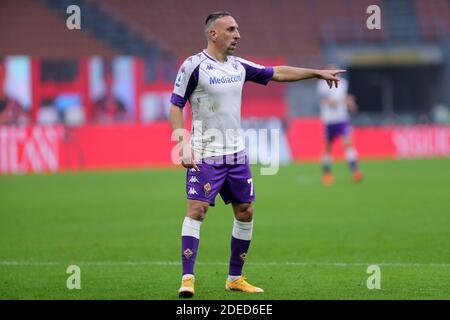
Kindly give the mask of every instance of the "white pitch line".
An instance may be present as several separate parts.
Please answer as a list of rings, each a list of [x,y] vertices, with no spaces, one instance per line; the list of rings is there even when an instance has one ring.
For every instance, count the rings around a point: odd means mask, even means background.
[[[55,266],[76,264],[82,266],[180,266],[182,262],[170,261],[71,261],[67,262],[45,261],[22,261],[0,260],[0,266]],[[371,265],[375,265],[389,267],[435,267],[450,268],[450,263],[414,263],[380,262],[367,263],[358,262],[354,263],[336,262],[247,262],[246,265],[265,266],[282,266],[305,267],[363,267]],[[197,265],[212,265],[227,266],[229,262],[206,262],[198,261]]]

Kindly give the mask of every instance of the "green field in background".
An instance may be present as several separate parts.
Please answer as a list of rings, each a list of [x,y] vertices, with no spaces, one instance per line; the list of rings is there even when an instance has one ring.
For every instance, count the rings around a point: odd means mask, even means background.
[[[260,176],[258,167],[252,167],[256,195],[253,238],[244,272],[250,282],[265,289],[261,294],[230,293],[224,289],[228,268],[229,248],[233,217],[231,209],[218,198],[216,207],[210,209],[202,226],[200,245],[196,269],[196,299],[450,299],[450,161],[446,159],[426,160],[366,161],[361,164],[366,179],[360,184],[352,184],[346,164],[335,164],[336,183],[328,188],[321,184],[319,164],[297,164],[281,167],[276,176]],[[85,172],[42,175],[0,177],[0,299],[176,299],[181,277],[180,252],[180,233],[186,206],[185,193],[185,171],[180,169],[129,171]],[[365,270],[373,263],[381,267],[381,290],[369,290],[366,286],[368,275]],[[81,267],[81,290],[68,290],[66,268],[73,264]]]

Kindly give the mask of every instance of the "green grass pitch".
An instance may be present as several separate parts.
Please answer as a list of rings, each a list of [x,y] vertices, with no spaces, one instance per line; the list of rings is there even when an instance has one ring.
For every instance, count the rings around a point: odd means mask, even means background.
[[[216,208],[211,208],[203,225],[196,269],[196,299],[450,299],[450,162],[448,158],[427,160],[366,161],[361,165],[366,177],[362,184],[353,184],[344,163],[335,164],[336,183],[328,188],[320,183],[320,168],[318,164],[298,164],[282,167],[277,175],[260,177],[258,167],[253,168],[256,197],[253,239],[244,271],[250,282],[264,288],[266,292],[259,294],[228,292],[224,289],[233,216],[230,208],[218,198]],[[185,171],[180,169],[69,173],[46,175],[0,177],[0,299],[176,299],[180,281],[180,233],[186,205],[184,189]],[[66,268],[73,263],[81,268],[81,290],[68,290]],[[377,264],[381,269],[381,290],[367,290],[367,266]]]

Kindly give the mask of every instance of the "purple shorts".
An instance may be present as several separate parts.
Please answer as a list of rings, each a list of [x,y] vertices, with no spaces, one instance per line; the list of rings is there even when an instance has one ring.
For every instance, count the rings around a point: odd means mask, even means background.
[[[351,128],[349,122],[345,121],[345,122],[334,123],[330,124],[326,124],[325,127],[326,138],[327,142],[331,142],[340,136],[342,136],[347,137],[350,133]]]
[[[198,165],[199,171],[192,169],[187,169],[186,186],[187,199],[196,200],[207,202],[213,207],[215,204],[215,196],[219,193],[225,204],[234,203],[247,203],[255,201],[255,196],[252,177],[247,154],[243,151],[235,154],[213,158],[205,159]]]

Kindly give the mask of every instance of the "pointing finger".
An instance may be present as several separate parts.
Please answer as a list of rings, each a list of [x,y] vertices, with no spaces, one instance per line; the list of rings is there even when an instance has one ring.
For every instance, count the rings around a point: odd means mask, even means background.
[[[336,75],[347,72],[347,70],[333,70],[332,73],[334,75]]]

